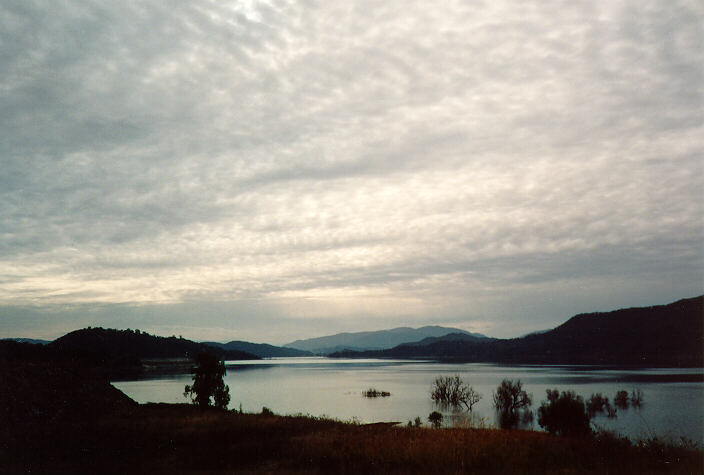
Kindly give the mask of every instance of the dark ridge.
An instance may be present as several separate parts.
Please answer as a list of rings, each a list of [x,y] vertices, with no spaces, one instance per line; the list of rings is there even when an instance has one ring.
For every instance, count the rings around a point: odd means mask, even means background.
[[[292,348],[280,347],[268,344],[261,344],[242,341],[231,341],[227,343],[211,342],[202,342],[206,345],[219,348],[226,351],[239,351],[249,353],[257,356],[261,358],[286,357],[298,357],[313,356],[313,353]]]
[[[210,346],[174,336],[168,337],[155,336],[139,330],[123,330],[96,328],[87,328],[68,333],[49,344],[48,347],[63,351],[82,352],[88,354],[104,356],[111,359],[118,358],[135,358],[139,359],[152,358],[194,358],[199,352],[207,352],[212,353],[224,359],[251,360],[260,358],[255,355],[241,351],[224,349]]]
[[[492,341],[497,339],[483,336],[479,337],[472,334],[460,333],[452,333],[439,337],[429,337],[416,342],[405,343],[398,346],[426,346],[438,342],[467,342],[476,343]]]
[[[388,350],[357,352],[339,352],[330,356],[351,358],[360,357],[453,359],[469,362],[488,362],[534,364],[565,364],[700,367],[704,365],[704,295],[660,306],[625,309],[602,313],[580,314],[552,330],[543,333],[527,335],[521,338],[472,341],[452,335],[431,340],[426,344],[400,345]]]
[[[0,418],[6,426],[15,428],[29,424],[41,426],[59,421],[68,421],[77,417],[84,418],[127,409],[137,404],[108,383],[105,362],[80,353],[60,350],[43,345],[0,340]]]

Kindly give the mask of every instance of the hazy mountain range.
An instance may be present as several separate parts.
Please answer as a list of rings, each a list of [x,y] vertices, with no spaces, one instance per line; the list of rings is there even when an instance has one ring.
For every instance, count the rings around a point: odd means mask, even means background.
[[[255,355],[261,358],[284,357],[298,357],[313,356],[313,353],[292,348],[282,347],[272,345],[263,343],[254,343],[243,341],[232,341],[227,343],[211,342],[202,342],[206,345],[219,348],[226,351],[240,351]]]
[[[704,362],[704,295],[659,306],[623,309],[610,312],[582,314],[573,317],[563,324],[549,331],[530,334],[520,338],[510,339],[479,339],[455,333],[438,338],[429,338],[419,342],[402,344],[391,349],[359,352],[343,351],[330,355],[337,357],[364,357],[453,359],[470,362],[531,363],[538,364],[622,364],[644,366],[702,366]]]
[[[1,351],[30,351],[29,347],[37,348],[44,346],[50,351],[88,354],[111,361],[120,359],[139,360],[154,358],[191,358],[201,351],[208,351],[226,359],[249,359],[306,356],[314,354],[342,357],[416,358],[449,359],[471,362],[558,364],[622,364],[644,366],[704,366],[704,295],[660,306],[624,309],[601,313],[580,314],[551,330],[532,333],[519,338],[497,339],[454,328],[435,326],[416,328],[402,327],[389,330],[347,333],[295,341],[282,347],[267,344],[242,341],[200,343],[182,338],[154,336],[142,331],[88,328],[71,332],[51,342],[21,338],[0,340]]]
[[[459,333],[469,335],[479,339],[486,339],[486,336],[479,334],[473,334],[460,329],[437,326],[425,326],[417,329],[406,327],[402,327],[386,330],[336,334],[328,336],[294,341],[283,346],[318,354],[325,355],[342,351],[360,351],[389,349],[404,343],[419,341],[429,337],[439,337],[454,333]]]
[[[4,339],[0,339],[0,341],[12,341],[20,343],[24,343],[39,344],[43,345],[47,344],[51,342],[51,340],[36,339],[28,338],[2,338]]]

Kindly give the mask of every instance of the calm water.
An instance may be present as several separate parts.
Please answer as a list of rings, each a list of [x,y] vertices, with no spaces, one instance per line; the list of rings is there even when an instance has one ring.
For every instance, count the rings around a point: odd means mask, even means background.
[[[485,425],[495,425],[495,416],[492,405],[492,393],[504,378],[521,380],[526,390],[533,395],[534,428],[538,430],[537,409],[545,396],[545,389],[573,390],[587,399],[592,393],[601,392],[612,401],[617,391],[639,389],[644,393],[644,405],[639,409],[619,410],[616,420],[599,415],[593,421],[594,425],[618,432],[634,439],[656,436],[677,440],[682,436],[702,444],[704,440],[704,394],[703,369],[625,369],[559,366],[506,366],[490,364],[447,364],[430,362],[379,360],[338,360],[322,358],[283,358],[255,361],[227,361],[226,382],[229,386],[231,398],[230,408],[241,408],[246,412],[259,412],[264,405],[279,414],[306,414],[363,422],[400,421],[405,423],[419,415],[425,422],[429,413],[436,409],[430,398],[431,385],[437,376],[458,374],[484,397],[474,408],[474,419],[483,419]],[[185,402],[182,389],[192,380],[189,374],[156,377],[134,381],[113,382],[114,386],[139,402]],[[370,387],[391,392],[391,397],[373,399],[362,397],[361,392]],[[452,412],[444,411],[446,416],[452,416]]]

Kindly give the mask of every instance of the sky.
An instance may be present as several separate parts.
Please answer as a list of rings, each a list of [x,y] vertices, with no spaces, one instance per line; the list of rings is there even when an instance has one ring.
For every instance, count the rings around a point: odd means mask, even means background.
[[[704,292],[704,7],[697,0],[507,1],[257,1],[130,2],[5,0],[0,5],[0,336],[52,339],[81,327],[137,328],[163,336],[277,343],[347,331],[375,330],[402,326],[447,325],[500,338],[555,327],[577,313],[667,303]]]

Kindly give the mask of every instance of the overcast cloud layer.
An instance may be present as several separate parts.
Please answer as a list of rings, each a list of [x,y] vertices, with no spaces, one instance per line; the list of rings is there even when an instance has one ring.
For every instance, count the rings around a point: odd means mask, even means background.
[[[53,337],[82,326],[130,327],[190,337],[281,342],[340,331],[444,323],[496,336],[513,336],[554,325],[579,312],[662,303],[700,294],[704,288],[704,11],[698,1],[450,1],[439,4],[406,1],[242,2],[19,2],[0,3],[0,335]]]

